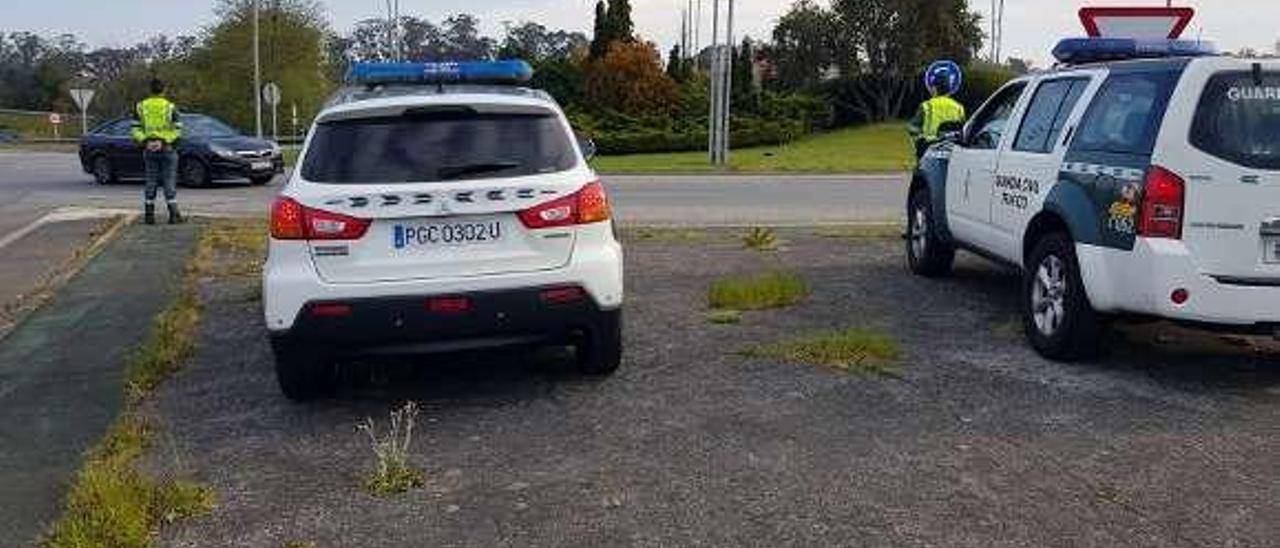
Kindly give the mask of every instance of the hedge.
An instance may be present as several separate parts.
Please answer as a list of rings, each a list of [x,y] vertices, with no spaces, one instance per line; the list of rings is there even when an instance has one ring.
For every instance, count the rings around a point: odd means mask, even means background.
[[[708,143],[708,133],[706,129],[679,131],[668,129],[642,129],[619,131],[601,131],[592,136],[600,154],[607,155],[693,151],[706,150]],[[765,121],[749,118],[739,119],[735,118],[732,127],[731,143],[733,148],[779,145],[792,141],[807,133],[804,122],[795,121]]]

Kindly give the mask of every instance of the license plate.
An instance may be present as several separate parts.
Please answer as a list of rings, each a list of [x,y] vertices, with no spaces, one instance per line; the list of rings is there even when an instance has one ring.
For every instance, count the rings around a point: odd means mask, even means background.
[[[251,163],[251,169],[255,171],[259,171],[270,170],[273,166],[272,162],[268,161],[259,161]]]
[[[1280,237],[1271,237],[1263,239],[1264,249],[1264,262],[1271,264],[1280,264]]]
[[[392,243],[395,249],[407,249],[440,246],[457,246],[491,244],[501,242],[503,234],[501,221],[486,221],[484,222],[461,222],[426,224],[399,224],[394,226]]]

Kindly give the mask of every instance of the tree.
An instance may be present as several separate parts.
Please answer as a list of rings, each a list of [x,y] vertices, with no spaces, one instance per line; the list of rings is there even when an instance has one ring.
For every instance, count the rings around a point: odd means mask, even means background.
[[[607,16],[610,42],[615,41],[625,41],[630,42],[635,40],[634,33],[634,24],[632,18],[632,10],[629,0],[611,0],[608,5]]]
[[[458,14],[446,19],[443,25],[443,38],[445,49],[444,54],[450,60],[484,60],[491,59],[495,50],[495,43],[493,39],[479,35],[479,20],[474,16],[467,14]]]
[[[156,71],[170,83],[170,91],[181,108],[214,114],[243,129],[254,127],[254,98],[252,44],[253,36],[253,0],[220,0],[217,9],[218,21],[206,30],[203,44],[192,52],[187,62],[162,64]],[[282,105],[297,104],[302,119],[310,119],[320,108],[334,86],[323,70],[326,56],[325,39],[329,33],[322,9],[315,0],[277,0],[265,4],[261,14],[262,81],[279,83],[283,93]],[[264,118],[269,123],[269,110]]]
[[[680,82],[684,80],[684,64],[681,51],[679,45],[674,45],[668,55],[666,66],[666,72],[669,77],[675,81]]]
[[[600,60],[593,62],[588,72],[585,91],[587,101],[593,105],[615,109],[626,114],[639,115],[667,114],[676,102],[678,91],[675,82],[664,72],[659,51],[654,43],[616,41],[611,46],[608,53]]]
[[[773,31],[773,43],[769,50],[769,57],[775,71],[775,78],[779,86],[787,89],[810,88],[817,85],[834,62],[833,38],[836,32],[837,22],[834,14],[818,5],[812,0],[799,0],[780,19]]]
[[[983,44],[978,15],[970,11],[966,0],[833,0],[832,9],[836,17],[838,39],[833,42],[835,64],[848,79],[849,91],[845,96],[847,106],[869,121],[878,121],[901,115],[906,98],[918,90],[921,71],[933,60],[947,58],[966,66]]]
[[[598,0],[595,9],[593,36],[590,48],[590,57],[593,59],[599,59],[605,56],[608,52],[611,39],[610,31],[611,27],[606,6],[605,0]]]
[[[585,34],[560,30],[552,31],[537,23],[527,22],[516,26],[509,26],[503,43],[499,50],[498,56],[502,58],[515,58],[527,60],[536,67],[548,61],[568,59],[588,46],[588,41]]]

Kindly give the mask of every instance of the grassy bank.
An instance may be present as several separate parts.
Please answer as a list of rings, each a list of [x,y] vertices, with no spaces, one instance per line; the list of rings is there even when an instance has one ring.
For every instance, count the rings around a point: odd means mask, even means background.
[[[845,129],[811,136],[786,145],[736,150],[731,153],[729,170],[735,172],[861,173],[894,172],[908,170],[914,161],[912,148],[903,123],[887,123]],[[592,164],[602,173],[706,172],[714,169],[708,165],[706,152],[682,152],[683,153],[648,154],[598,157]]]
[[[138,463],[157,435],[155,422],[142,410],[143,404],[160,385],[183,367],[195,351],[202,311],[198,289],[202,277],[237,274],[243,267],[239,262],[224,260],[228,250],[245,249],[247,254],[257,252],[265,229],[259,224],[252,227],[257,233],[251,233],[237,223],[215,223],[203,229],[197,251],[190,261],[174,299],[154,320],[149,336],[130,356],[126,365],[126,408],[105,436],[87,455],[69,494],[66,510],[41,544],[46,548],[111,547],[126,548],[144,548],[152,545],[155,533],[162,525],[209,511],[215,503],[214,494],[208,488],[173,478],[153,478],[140,469]]]

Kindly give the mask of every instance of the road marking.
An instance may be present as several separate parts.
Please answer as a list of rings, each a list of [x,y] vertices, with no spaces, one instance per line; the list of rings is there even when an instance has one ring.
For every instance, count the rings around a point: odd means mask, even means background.
[[[99,208],[63,207],[49,213],[25,226],[11,232],[0,239],[0,250],[28,235],[44,225],[59,222],[107,218],[119,216],[132,217],[137,215],[135,211],[129,210]]]

